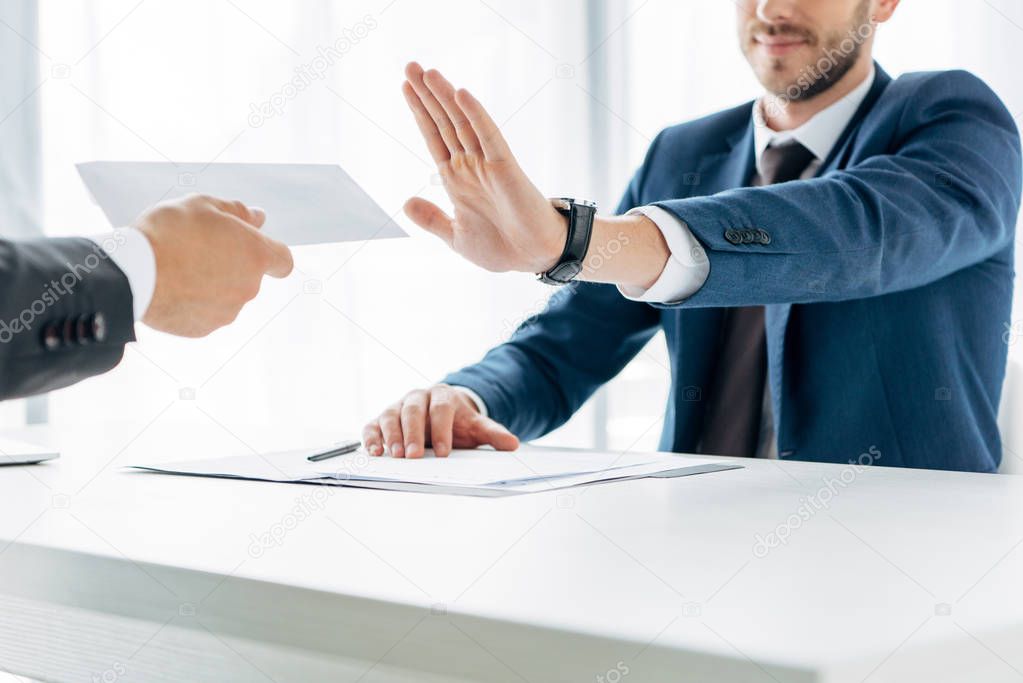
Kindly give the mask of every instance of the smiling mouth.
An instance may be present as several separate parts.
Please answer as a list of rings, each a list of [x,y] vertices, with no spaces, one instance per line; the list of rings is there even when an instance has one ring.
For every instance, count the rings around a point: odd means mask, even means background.
[[[800,38],[785,36],[774,36],[760,35],[753,38],[755,44],[772,56],[781,56],[789,53],[809,44],[809,41],[804,38]]]

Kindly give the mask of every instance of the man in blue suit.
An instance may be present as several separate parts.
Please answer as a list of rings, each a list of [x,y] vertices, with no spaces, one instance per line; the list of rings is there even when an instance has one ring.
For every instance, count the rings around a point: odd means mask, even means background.
[[[596,216],[584,202],[546,200],[523,174],[496,126],[477,100],[436,73],[410,64],[404,91],[455,207],[454,218],[420,198],[406,204],[409,217],[487,270],[532,272],[563,286],[544,313],[522,326],[509,341],[435,387],[410,393],[366,426],[364,440],[372,454],[420,458],[431,443],[436,454],[486,444],[510,450],[563,424],[599,386],[616,375],[658,330],[664,330],[670,354],[672,382],[660,447],[664,450],[846,463],[866,451],[881,465],[991,472],[1002,459],[996,418],[1007,353],[1002,334],[1012,306],[1014,234],[1021,192],[1020,139],[1012,117],[987,85],[966,72],[915,73],[893,80],[871,59],[875,28],[893,15],[899,0],[740,0],[737,18],[742,49],[766,92],[758,101],[665,130],[654,142],[614,217]]]

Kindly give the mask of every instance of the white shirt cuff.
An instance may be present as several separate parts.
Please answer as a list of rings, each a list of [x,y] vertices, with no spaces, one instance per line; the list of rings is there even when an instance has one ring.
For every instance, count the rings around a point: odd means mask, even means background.
[[[104,250],[113,262],[126,275],[132,294],[135,321],[141,320],[148,308],[154,293],[156,281],[156,265],[154,252],[148,238],[138,230],[133,228],[119,228],[110,233],[89,238]]]
[[[485,417],[489,417],[487,406],[481,397],[475,392],[467,387],[456,385],[452,385],[452,388],[466,395],[476,406],[481,416]]]
[[[658,280],[648,289],[620,286],[619,291],[629,300],[651,303],[678,303],[692,296],[703,286],[709,274],[710,266],[705,250],[689,229],[685,223],[666,211],[656,206],[643,206],[629,211],[627,215],[644,215],[656,224],[667,244],[671,254]]]

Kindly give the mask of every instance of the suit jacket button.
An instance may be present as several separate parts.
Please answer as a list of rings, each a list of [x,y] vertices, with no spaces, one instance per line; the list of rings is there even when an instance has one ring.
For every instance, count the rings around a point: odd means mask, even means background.
[[[725,239],[733,245],[737,245],[741,243],[742,239],[741,233],[738,231],[733,229],[729,229],[724,233]]]
[[[769,245],[771,242],[771,237],[769,233],[759,228],[756,232],[758,242],[763,245]]]
[[[61,337],[64,345],[69,346],[73,344],[77,341],[77,325],[75,319],[69,318],[63,321],[61,328]]]
[[[44,347],[47,351],[56,351],[61,345],[61,335],[56,324],[50,322],[44,329],[42,339]]]
[[[754,231],[750,230],[744,230],[742,233],[742,244],[749,244],[753,243],[755,239],[755,235]]]
[[[107,337],[107,326],[105,316],[101,313],[96,313],[92,318],[91,328],[92,332],[91,337],[98,343],[102,343],[106,341]]]
[[[91,316],[80,316],[75,323],[76,329],[76,337],[79,345],[87,345],[93,341],[92,336]]]

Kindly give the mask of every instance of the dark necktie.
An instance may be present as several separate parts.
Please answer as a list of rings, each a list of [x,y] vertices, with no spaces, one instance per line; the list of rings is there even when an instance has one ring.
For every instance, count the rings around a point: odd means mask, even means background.
[[[725,309],[722,329],[720,353],[710,390],[706,395],[707,406],[699,453],[754,458],[758,449],[767,366],[767,354],[764,306]],[[755,176],[752,183],[755,187],[798,180],[815,158],[814,154],[799,143],[793,143],[767,148],[761,158],[762,175]]]

